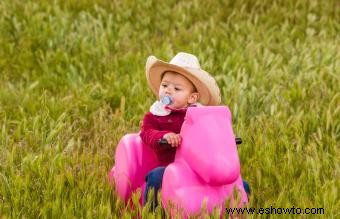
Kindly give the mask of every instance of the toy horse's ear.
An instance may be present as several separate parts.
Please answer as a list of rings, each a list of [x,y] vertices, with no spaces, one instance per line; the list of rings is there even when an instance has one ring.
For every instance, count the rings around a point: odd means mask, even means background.
[[[229,121],[232,122],[232,116],[230,111],[229,108],[226,108],[226,116]]]

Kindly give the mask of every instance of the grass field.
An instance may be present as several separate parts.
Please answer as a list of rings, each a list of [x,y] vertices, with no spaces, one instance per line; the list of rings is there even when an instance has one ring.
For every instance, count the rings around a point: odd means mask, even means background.
[[[340,218],[340,177],[339,173],[340,145],[340,61],[339,57],[340,2],[335,0],[320,1],[312,0],[253,1],[249,0],[222,1],[150,1],[71,0],[39,1],[1,0],[0,5],[0,218],[120,218],[122,212],[124,218],[130,218],[142,210],[145,217],[161,218],[159,212],[154,215],[147,215],[147,211],[138,208],[134,211],[124,207],[113,193],[107,182],[107,174],[114,162],[114,151],[119,140],[125,133],[138,132],[141,118],[155,98],[147,87],[144,71],[146,58],[151,54],[167,61],[179,51],[185,51],[197,55],[203,68],[215,77],[222,91],[222,102],[232,110],[234,132],[243,138],[244,143],[239,148],[242,176],[251,184],[252,192],[249,207],[275,207],[324,208],[324,215],[285,215],[288,218]],[[262,215],[265,217],[283,217],[284,215]],[[256,218],[261,215],[248,215],[247,218]]]

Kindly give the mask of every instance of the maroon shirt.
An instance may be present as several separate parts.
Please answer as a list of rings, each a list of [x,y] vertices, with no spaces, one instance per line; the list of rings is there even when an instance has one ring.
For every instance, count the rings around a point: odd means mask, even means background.
[[[140,136],[143,142],[147,145],[152,148],[156,155],[161,165],[165,166],[174,161],[176,149],[168,145],[160,145],[159,140],[167,133],[171,132],[176,133],[180,133],[181,127],[184,121],[184,118],[186,113],[186,109],[184,110],[172,111],[169,115],[165,116],[158,116],[154,115],[150,112],[146,113],[144,117],[141,129]]]

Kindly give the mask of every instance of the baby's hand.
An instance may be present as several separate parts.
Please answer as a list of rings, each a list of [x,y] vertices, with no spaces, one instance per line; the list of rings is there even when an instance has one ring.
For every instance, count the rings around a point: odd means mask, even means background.
[[[163,138],[166,139],[169,144],[173,147],[177,147],[179,146],[181,142],[181,138],[179,134],[173,133],[168,133],[164,135]]]

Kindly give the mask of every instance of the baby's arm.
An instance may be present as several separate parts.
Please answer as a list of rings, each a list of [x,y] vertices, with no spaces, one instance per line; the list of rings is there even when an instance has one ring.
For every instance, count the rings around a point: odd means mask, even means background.
[[[156,150],[162,148],[160,147],[164,148],[164,145],[160,145],[159,142],[159,140],[166,134],[170,132],[164,130],[162,131],[158,130],[159,128],[156,121],[151,113],[147,113],[144,117],[141,129],[140,136],[144,144],[149,145],[152,149]]]

